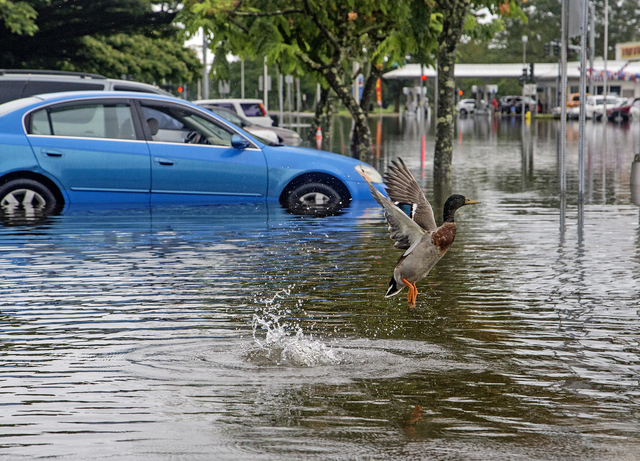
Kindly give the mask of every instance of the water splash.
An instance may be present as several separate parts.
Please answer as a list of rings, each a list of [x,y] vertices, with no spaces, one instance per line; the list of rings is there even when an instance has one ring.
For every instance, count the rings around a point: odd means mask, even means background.
[[[297,320],[292,319],[292,310],[284,307],[282,300],[291,293],[291,286],[275,294],[272,298],[260,301],[263,306],[260,312],[253,314],[252,326],[255,349],[249,352],[248,358],[261,365],[273,365],[293,367],[313,367],[339,364],[341,361],[338,353],[330,348],[321,339],[314,339],[311,334],[306,335]],[[295,307],[300,308],[302,302],[299,298]],[[265,337],[261,338],[264,331]]]

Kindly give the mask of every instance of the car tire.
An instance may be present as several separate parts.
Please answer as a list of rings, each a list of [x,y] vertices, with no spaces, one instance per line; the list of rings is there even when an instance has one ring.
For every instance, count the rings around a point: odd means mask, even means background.
[[[302,215],[325,216],[334,214],[340,210],[346,205],[345,200],[334,188],[326,184],[317,182],[308,182],[300,185],[293,189],[288,196],[285,203],[286,208],[290,213]]]
[[[460,109],[459,114],[462,116],[466,116],[468,114],[467,110],[463,108],[464,109]]]
[[[5,216],[10,215],[30,215],[45,216],[55,213],[58,209],[60,204],[51,190],[40,182],[29,179],[14,179],[5,183],[0,186],[0,210]]]
[[[623,123],[628,121],[628,117],[623,112],[617,111],[612,114],[609,118],[612,122],[617,123]]]

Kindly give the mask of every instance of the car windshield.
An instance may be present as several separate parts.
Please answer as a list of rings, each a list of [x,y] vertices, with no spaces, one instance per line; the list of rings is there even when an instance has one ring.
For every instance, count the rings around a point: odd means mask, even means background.
[[[10,112],[30,105],[34,103],[42,101],[42,99],[37,97],[30,97],[11,101],[0,105],[0,117]]]
[[[243,123],[243,119],[237,115],[225,109],[214,106],[206,106],[206,105],[202,106],[214,113],[218,115],[224,119],[240,127],[246,126]]]

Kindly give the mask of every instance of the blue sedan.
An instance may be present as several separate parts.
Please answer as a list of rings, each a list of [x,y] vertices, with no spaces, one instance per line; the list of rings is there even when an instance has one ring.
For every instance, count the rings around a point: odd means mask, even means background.
[[[53,214],[72,204],[113,203],[225,203],[277,201],[291,213],[321,215],[332,214],[349,205],[352,200],[372,200],[364,177],[382,190],[382,177],[373,167],[348,157],[321,151],[280,145],[269,145],[208,111],[186,101],[161,95],[125,92],[75,92],[40,95],[0,105],[0,206],[5,215],[20,211],[27,213]]]

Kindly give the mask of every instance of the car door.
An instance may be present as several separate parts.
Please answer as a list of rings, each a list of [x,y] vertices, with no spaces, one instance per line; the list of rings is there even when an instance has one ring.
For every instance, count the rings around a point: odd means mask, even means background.
[[[141,99],[140,106],[149,139],[148,144],[151,160],[151,202],[192,201],[217,202],[265,200],[267,189],[267,167],[265,158],[261,150],[257,146],[241,149],[231,148],[231,138],[236,131],[203,112],[185,105]]]
[[[148,202],[151,180],[149,152],[138,120],[133,114],[130,102],[124,99],[95,100],[77,100],[77,101],[49,106],[30,113],[26,120],[29,141],[41,167],[61,184],[72,202]]]

